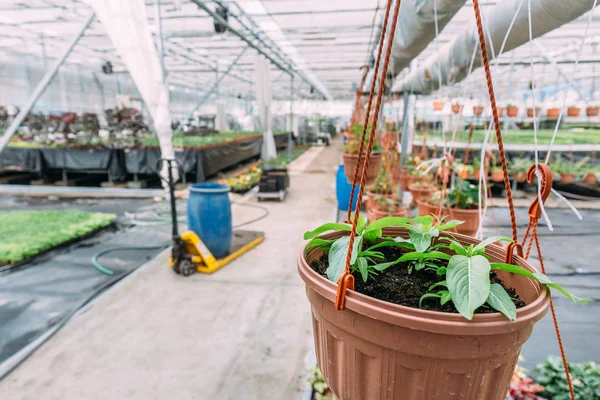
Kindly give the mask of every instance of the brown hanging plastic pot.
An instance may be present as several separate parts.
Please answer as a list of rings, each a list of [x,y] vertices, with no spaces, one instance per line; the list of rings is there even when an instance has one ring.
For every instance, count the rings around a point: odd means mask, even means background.
[[[416,202],[418,200],[424,201],[428,201],[431,197],[438,189],[433,185],[419,185],[411,184],[408,188],[413,198],[413,202]]]
[[[600,113],[600,107],[596,106],[591,106],[586,108],[586,115],[589,117],[597,117]]]
[[[504,109],[505,111],[504,107],[497,107],[497,112],[499,117],[502,117],[504,114]]]
[[[445,207],[441,210],[441,205],[433,205],[425,201],[417,201],[419,215],[449,216],[454,220],[464,221],[464,223],[456,227],[455,231],[460,234],[471,236],[475,235],[478,229],[480,220],[478,209],[463,209],[453,208],[449,209]]]
[[[454,114],[458,114],[463,110],[464,106],[460,104],[452,104],[451,109],[452,107],[452,111]]]
[[[377,200],[382,197],[393,199],[393,193],[389,193],[383,194],[379,193],[375,193],[371,191],[367,191],[367,198],[365,204],[366,208],[373,207],[377,204]]]
[[[560,108],[549,108],[546,112],[546,117],[549,118],[555,119],[559,117],[560,113]]]
[[[526,182],[527,180],[527,172],[515,172],[513,175],[514,178],[516,182],[521,183]]]
[[[433,104],[434,111],[439,111],[443,110],[444,104],[444,102],[442,101],[435,101]]]
[[[318,363],[329,387],[338,400],[444,400],[453,398],[465,400],[504,400],[523,344],[530,336],[534,325],[548,310],[550,298],[548,291],[540,283],[518,275],[498,271],[498,275],[508,287],[512,287],[527,305],[517,310],[517,322],[512,322],[500,313],[476,314],[470,322],[458,314],[429,311],[397,305],[372,298],[351,290],[347,291],[344,311],[337,311],[334,306],[338,286],[310,269],[311,262],[322,255],[324,251],[313,248],[307,253],[303,251],[298,260],[298,271],[306,286],[307,295],[312,307],[314,340]],[[493,262],[505,262],[505,248],[492,244],[485,249]],[[400,228],[386,228],[383,235],[409,237],[407,231]],[[464,245],[476,244],[480,241],[466,236],[453,234]],[[515,256],[513,262],[533,272],[538,272],[522,258]],[[345,233],[335,232],[322,237],[329,239],[340,237]]]
[[[381,166],[382,158],[382,153],[372,153],[370,157],[370,161],[368,166],[366,180],[366,185],[370,185],[374,183]],[[358,154],[343,153],[343,157],[345,173],[348,183],[352,183],[358,162]],[[360,178],[365,157],[361,157],[357,182],[358,185]]]
[[[577,117],[579,116],[581,112],[581,108],[571,106],[573,107],[568,107],[567,111],[567,115],[570,117]]]
[[[561,173],[560,176],[560,182],[564,184],[570,184],[574,182],[575,180],[575,175],[570,173]]]
[[[507,110],[507,116],[510,117],[516,117],[518,116],[519,108],[517,107],[512,106],[508,106],[506,110]]]
[[[534,112],[533,108],[527,108],[527,116],[530,118],[534,117]],[[535,110],[535,115],[536,117],[539,116],[540,111],[540,107],[536,107]]]
[[[504,175],[502,170],[491,170],[491,180],[498,183],[504,181]]]
[[[481,116],[483,114],[484,108],[483,106],[474,106],[473,109],[473,114],[476,116]]]
[[[594,173],[590,172],[586,174],[586,175],[584,178],[584,182],[588,184],[594,185],[598,183],[597,175]]]

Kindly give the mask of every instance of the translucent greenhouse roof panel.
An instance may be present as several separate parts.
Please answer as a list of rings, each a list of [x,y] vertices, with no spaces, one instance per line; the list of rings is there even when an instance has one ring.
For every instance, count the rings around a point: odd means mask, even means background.
[[[361,75],[359,68],[369,60],[371,51],[377,38],[375,36],[382,13],[381,1],[371,0],[334,0],[330,1],[310,0],[295,1],[283,0],[264,0],[260,1],[238,0],[239,5],[248,8],[251,15],[271,20],[270,27],[276,27],[278,39],[284,49],[290,53],[328,89],[334,98],[351,98]],[[262,7],[269,16],[260,17],[257,12]]]

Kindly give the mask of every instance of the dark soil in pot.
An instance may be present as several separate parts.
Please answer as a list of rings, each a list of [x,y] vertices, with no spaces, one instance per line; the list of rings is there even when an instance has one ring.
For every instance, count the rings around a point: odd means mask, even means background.
[[[358,271],[353,274],[355,279],[355,290],[360,293],[381,300],[404,306],[426,310],[453,313],[458,313],[451,302],[441,305],[438,298],[425,298],[419,307],[419,301],[422,295],[428,292],[430,286],[442,280],[434,271],[424,269],[418,271],[414,270],[409,274],[410,262],[402,262],[383,271],[375,279],[369,278],[368,282],[363,281],[362,277]],[[379,262],[388,262],[393,261],[402,256],[405,252],[400,248],[385,247],[377,250],[385,254],[385,259]],[[493,283],[500,283],[507,291],[517,308],[525,307],[525,303],[521,301],[513,288],[506,287],[500,279],[492,271]],[[326,272],[328,265],[328,256],[325,254],[311,264],[312,269],[327,279]],[[482,306],[475,311],[476,314],[495,313],[496,311],[488,307]],[[363,250],[372,244],[363,243]],[[448,262],[444,261],[437,265],[446,266]]]

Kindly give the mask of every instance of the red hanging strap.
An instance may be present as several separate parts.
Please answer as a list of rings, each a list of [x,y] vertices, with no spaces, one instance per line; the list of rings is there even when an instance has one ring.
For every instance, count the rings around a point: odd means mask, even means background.
[[[360,184],[354,217],[352,221],[352,228],[350,233],[345,270],[338,282],[338,287],[335,304],[337,310],[345,310],[345,298],[348,287],[353,284],[353,277],[349,279],[350,273],[350,265],[352,254],[352,250],[356,234],[356,227],[358,220],[362,198],[365,186],[370,157],[374,142],[376,126],[372,124],[363,166],[362,171]],[[392,46],[396,28],[401,0],[396,0],[393,17],[392,16],[391,27],[385,55],[383,67],[380,78],[378,89],[374,115],[379,115],[380,108],[384,97],[385,80],[387,75]],[[379,61],[386,36],[387,23],[389,18],[389,12],[391,8],[392,0],[388,0],[379,46],[378,57],[376,63],[375,73],[373,77],[373,82],[376,82]],[[373,83],[369,101],[370,106],[375,90],[375,83]],[[363,139],[368,123],[368,113],[363,131]],[[357,172],[356,171],[353,182],[353,188],[356,184]],[[353,192],[350,198],[353,199]]]

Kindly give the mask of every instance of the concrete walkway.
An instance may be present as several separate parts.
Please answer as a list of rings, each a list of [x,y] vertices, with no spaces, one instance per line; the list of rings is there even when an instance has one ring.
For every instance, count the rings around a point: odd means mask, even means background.
[[[77,317],[0,384],[0,398],[13,400],[176,399],[224,399],[238,400],[298,398],[306,373],[305,359],[312,343],[310,311],[303,284],[296,272],[296,258],[303,244],[302,233],[334,218],[335,200],[334,187],[335,171],[341,157],[341,146],[338,138],[331,147],[311,149],[299,158],[291,167],[291,190],[285,202],[260,203],[269,209],[269,217],[242,228],[264,231],[267,237],[262,244],[213,275],[195,275],[186,279],[176,275],[167,267],[168,253],[164,253],[133,276],[107,293],[90,308]],[[234,224],[249,220],[261,214],[262,210],[233,205]]]

